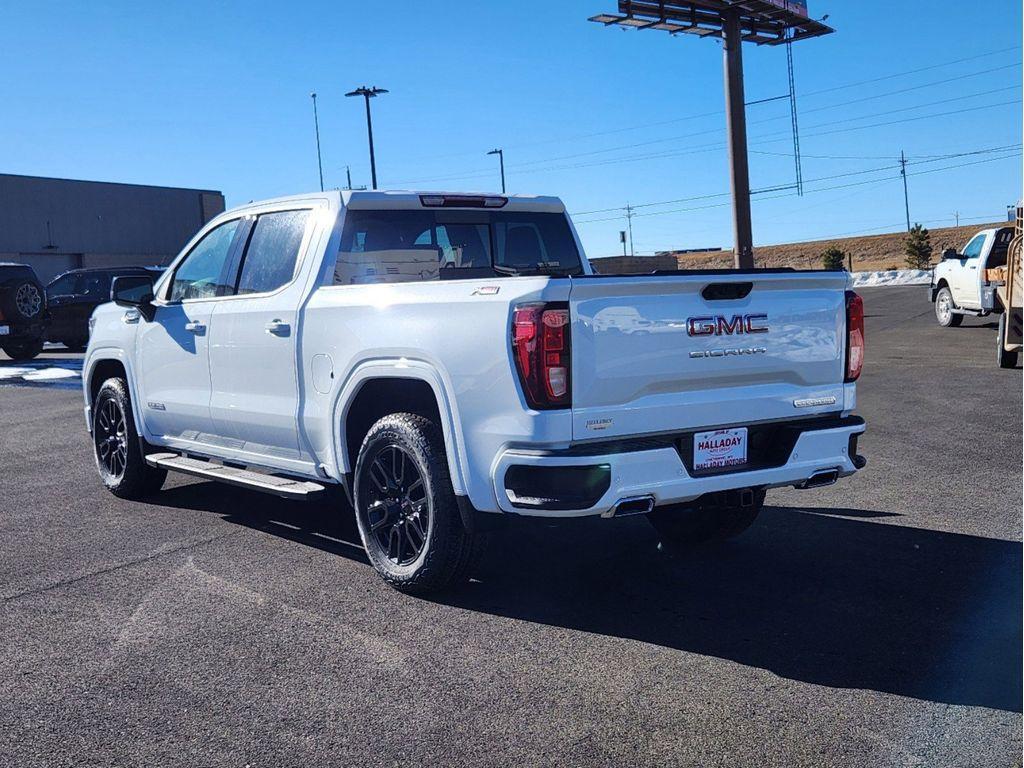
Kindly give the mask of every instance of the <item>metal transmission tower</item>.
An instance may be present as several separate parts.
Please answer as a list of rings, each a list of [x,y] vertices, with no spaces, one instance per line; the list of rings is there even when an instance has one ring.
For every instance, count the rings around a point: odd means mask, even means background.
[[[368,135],[369,148],[371,171],[371,182],[373,190],[377,188],[377,183],[372,125],[370,106],[370,99],[382,94],[389,93],[386,89],[363,86],[345,94],[346,97],[363,96],[365,100]]]
[[[790,44],[800,40],[832,33],[833,29],[809,17],[805,0],[618,0],[618,14],[600,14],[589,19],[607,26],[617,25],[629,28],[661,30],[674,36],[681,33],[722,39],[734,221],[734,263],[737,268],[754,267],[744,99],[741,46],[743,42],[771,45]]]

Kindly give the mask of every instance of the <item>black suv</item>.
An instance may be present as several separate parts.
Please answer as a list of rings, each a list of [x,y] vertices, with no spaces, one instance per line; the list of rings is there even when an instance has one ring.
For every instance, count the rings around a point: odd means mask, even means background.
[[[14,360],[26,360],[34,358],[42,351],[47,331],[48,317],[45,292],[33,269],[29,265],[10,263],[0,263],[0,349]]]
[[[85,348],[89,334],[88,323],[93,310],[98,306],[109,301],[113,277],[127,275],[148,275],[155,280],[164,269],[159,267],[112,267],[108,268],[90,268],[71,270],[60,275],[46,286],[46,295],[51,321],[47,337],[49,341],[62,343],[71,351],[79,351]]]

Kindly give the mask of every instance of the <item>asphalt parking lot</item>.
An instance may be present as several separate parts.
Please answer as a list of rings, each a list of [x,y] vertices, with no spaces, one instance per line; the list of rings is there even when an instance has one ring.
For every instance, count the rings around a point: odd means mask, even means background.
[[[471,584],[438,600],[408,598],[384,586],[364,559],[350,514],[339,504],[301,505],[191,479],[173,478],[151,504],[121,502],[102,489],[94,470],[74,376],[3,376],[14,364],[0,360],[0,650],[0,764],[16,766],[105,765],[235,765],[972,766],[1021,765],[1022,375],[995,367],[993,323],[969,318],[960,329],[939,329],[921,287],[866,289],[867,363],[860,390],[868,469],[837,486],[810,491],[773,491],[758,524],[736,541],[673,558],[657,552],[655,535],[642,519],[590,520],[564,527],[518,526],[503,535]],[[76,369],[75,357],[52,351],[38,360],[40,368]]]

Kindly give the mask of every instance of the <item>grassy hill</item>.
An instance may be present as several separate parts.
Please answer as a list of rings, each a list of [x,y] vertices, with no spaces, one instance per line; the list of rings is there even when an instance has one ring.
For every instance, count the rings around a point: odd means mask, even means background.
[[[821,253],[833,244],[853,256],[853,271],[873,271],[904,267],[903,243],[906,233],[900,232],[755,247],[755,259],[757,267],[770,267],[821,268]],[[596,271],[607,274],[648,272],[657,269],[700,269],[732,267],[732,253],[727,251],[704,253],[685,253],[667,252],[647,257],[616,257],[592,259]],[[993,223],[930,229],[934,263],[938,261],[943,250],[948,247],[960,248],[979,230],[994,227],[1005,226],[1008,222],[998,221]]]

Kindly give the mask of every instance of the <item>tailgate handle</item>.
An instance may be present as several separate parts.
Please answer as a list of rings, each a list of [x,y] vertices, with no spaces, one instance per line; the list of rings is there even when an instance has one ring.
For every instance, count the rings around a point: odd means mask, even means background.
[[[705,286],[700,294],[705,300],[712,301],[743,299],[750,293],[753,287],[753,282],[731,282],[727,283],[712,283]]]

